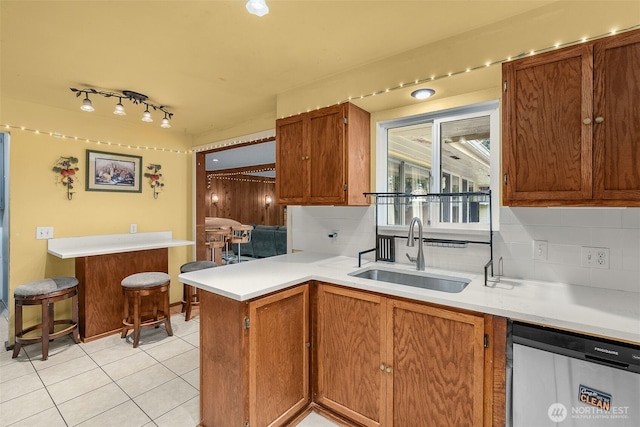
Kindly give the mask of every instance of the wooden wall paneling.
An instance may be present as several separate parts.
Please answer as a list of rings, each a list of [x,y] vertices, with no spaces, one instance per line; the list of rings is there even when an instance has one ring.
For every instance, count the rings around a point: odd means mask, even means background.
[[[121,286],[121,282],[126,276],[136,273],[149,271],[168,272],[168,248],[156,249],[112,254],[81,257],[75,259],[75,268],[76,276],[79,281],[78,306],[79,304],[80,334],[83,341],[90,341],[113,333],[121,329],[124,303]]]

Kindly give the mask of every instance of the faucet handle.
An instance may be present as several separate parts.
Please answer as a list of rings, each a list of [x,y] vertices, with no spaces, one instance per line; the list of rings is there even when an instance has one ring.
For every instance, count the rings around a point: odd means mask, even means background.
[[[417,257],[411,257],[407,252],[406,255],[409,260],[409,261],[413,263],[417,261]]]

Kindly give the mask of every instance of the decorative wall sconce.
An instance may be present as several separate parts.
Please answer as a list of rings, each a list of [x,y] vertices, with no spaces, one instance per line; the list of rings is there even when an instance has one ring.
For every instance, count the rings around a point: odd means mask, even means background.
[[[80,170],[77,166],[78,158],[70,156],[66,157],[62,156],[56,161],[52,169],[58,176],[56,178],[56,183],[62,183],[66,187],[68,200],[72,200],[74,192],[70,191],[74,189],[73,185],[77,182],[76,173]]]
[[[265,203],[266,207],[269,207],[272,203],[273,201],[271,196],[270,195],[266,195],[268,196],[265,196]]]
[[[143,104],[145,107],[141,120],[149,123],[154,121],[149,110],[150,106],[155,111],[159,111],[165,114],[160,126],[161,128],[171,128],[170,120],[174,114],[167,110],[165,106],[158,105],[150,101],[146,95],[130,90],[123,90],[122,92],[110,91],[102,91],[92,88],[78,89],[74,88],[70,88],[71,91],[75,92],[77,97],[85,95],[81,108],[83,111],[92,112],[94,108],[88,95],[98,95],[109,98],[110,97],[118,98],[118,102],[115,107],[113,114],[120,115],[127,115],[121,100],[125,99],[130,101],[134,104]]]
[[[219,202],[219,198],[217,194],[218,193],[212,193],[211,196],[211,203],[215,205],[217,205],[218,200]]]
[[[161,182],[163,175],[159,172],[162,166],[159,164],[150,164],[146,167],[148,172],[145,172],[144,176],[150,180],[150,185],[153,191],[154,200],[158,198],[159,192],[164,186],[164,182]]]

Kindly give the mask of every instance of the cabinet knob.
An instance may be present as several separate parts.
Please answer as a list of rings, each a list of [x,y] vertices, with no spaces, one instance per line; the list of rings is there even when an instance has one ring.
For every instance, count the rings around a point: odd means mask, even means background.
[[[386,371],[387,373],[391,373],[392,370],[391,367],[386,367]]]
[[[306,155],[305,160],[309,160],[309,156],[307,156]]]
[[[384,364],[381,364],[380,366],[380,370],[383,371],[385,370],[385,368]]]
[[[604,118],[602,117],[596,117],[595,121],[596,123],[600,123],[604,122]]]
[[[301,160],[305,160],[305,156],[301,156]]]
[[[591,119],[589,118],[585,118],[583,121],[583,122],[585,125],[589,125],[591,123]]]

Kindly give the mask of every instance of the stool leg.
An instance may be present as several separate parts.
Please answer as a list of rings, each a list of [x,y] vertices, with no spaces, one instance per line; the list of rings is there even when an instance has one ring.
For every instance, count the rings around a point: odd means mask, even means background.
[[[141,297],[137,291],[134,297],[134,335],[133,348],[137,348],[139,342],[140,334],[140,303]]]
[[[72,298],[72,322],[76,323],[71,336],[75,343],[80,343],[79,328],[79,319],[78,296],[77,292]]]
[[[186,306],[185,321],[189,321],[191,317],[192,305],[193,292],[193,288],[189,285],[185,285],[186,293]]]
[[[170,318],[169,292],[168,290],[165,292],[163,292],[163,297],[164,305],[163,309],[165,317],[165,328],[167,332],[168,336],[173,336],[173,333],[171,325]]]
[[[18,341],[18,337],[22,332],[22,304],[16,303],[15,306],[15,317],[14,322],[15,320],[14,328],[15,336],[15,340],[12,358],[17,358],[21,348],[22,344]]]
[[[49,314],[51,310],[51,303],[48,298],[42,301],[42,329],[41,327],[42,333],[42,359],[43,361],[47,360],[48,356],[49,340],[49,321],[50,323]]]
[[[129,322],[129,300],[127,292],[124,292],[124,302],[123,313],[124,311],[123,318],[123,327],[121,333],[121,338],[125,338],[129,328],[127,324],[125,324]]]
[[[187,286],[189,285],[183,284],[183,297],[181,309],[181,313],[185,313],[187,305],[187,297],[188,299]]]

